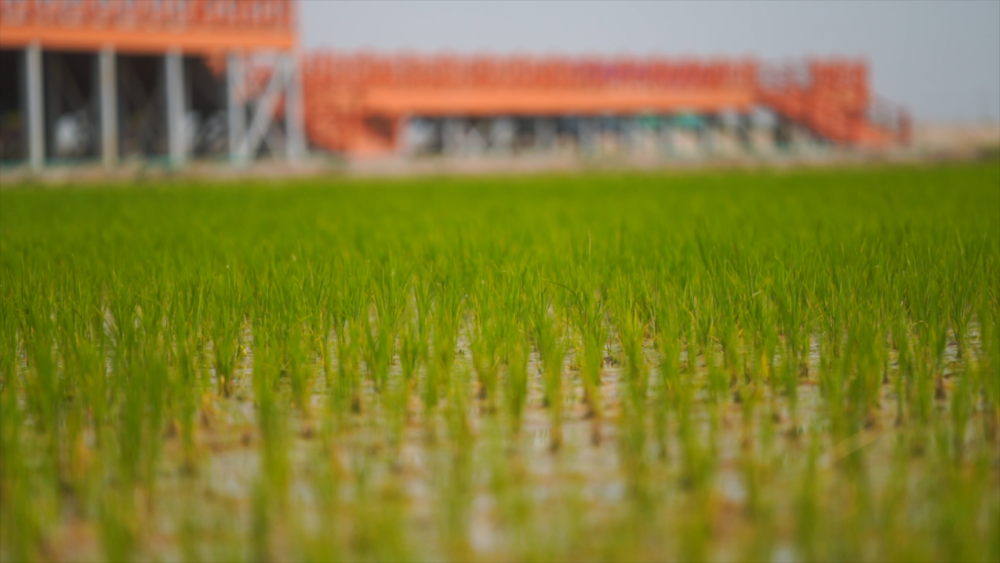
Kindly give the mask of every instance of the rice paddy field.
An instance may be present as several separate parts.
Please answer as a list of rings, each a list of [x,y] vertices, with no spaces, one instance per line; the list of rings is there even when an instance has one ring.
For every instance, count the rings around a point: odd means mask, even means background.
[[[992,163],[831,170],[598,173],[490,178],[326,179],[194,185],[191,181],[64,189],[21,187],[0,191],[0,558],[4,561],[706,561],[1000,561],[1000,164]]]

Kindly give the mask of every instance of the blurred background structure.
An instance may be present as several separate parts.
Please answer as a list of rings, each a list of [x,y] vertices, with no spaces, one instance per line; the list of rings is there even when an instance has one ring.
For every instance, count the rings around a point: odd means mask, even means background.
[[[54,160],[99,158],[109,167],[123,158],[165,158],[177,166],[192,157],[227,156],[240,163],[265,153],[295,158],[305,150],[302,128],[300,78],[295,51],[297,43],[295,3],[290,0],[0,0],[0,43],[3,75],[2,122],[0,159],[28,161],[35,170]]]
[[[903,109],[874,97],[869,88],[867,65],[861,60],[810,60],[788,65],[726,59],[498,57],[339,55],[331,52],[306,55],[303,69],[309,139],[319,147],[351,153],[434,152],[452,153],[509,152],[526,146],[541,150],[642,150],[672,153],[752,151],[767,146],[786,146],[805,136],[826,143],[880,148],[909,140],[909,117]]]
[[[25,162],[37,170],[52,162],[99,160],[108,168],[128,159],[164,159],[175,167],[193,159],[225,158],[237,164],[263,157],[297,159],[310,150],[357,156],[438,154],[455,155],[533,153],[692,155],[749,155],[807,144],[879,149],[907,144],[911,134],[910,116],[904,109],[872,93],[867,63],[860,59],[806,59],[786,64],[739,58],[475,56],[315,52],[300,54],[295,0],[0,0],[0,161]]]

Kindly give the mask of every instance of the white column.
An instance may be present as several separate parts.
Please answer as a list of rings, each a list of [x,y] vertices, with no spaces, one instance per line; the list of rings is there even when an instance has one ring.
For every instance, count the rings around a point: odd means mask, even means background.
[[[639,133],[638,118],[632,115],[628,115],[620,118],[620,128],[622,139],[621,143],[623,152],[630,154],[634,154],[639,143],[637,138]]]
[[[99,54],[99,81],[101,148],[103,164],[107,167],[112,167],[117,163],[118,153],[117,93],[116,55],[113,47],[108,46],[102,49]]]
[[[673,156],[676,148],[675,137],[675,130],[673,124],[673,116],[661,116],[660,121],[660,129],[658,133],[660,147],[662,153],[668,156]]]
[[[244,158],[248,160],[256,155],[261,142],[266,142],[266,138],[272,123],[275,109],[282,93],[287,90],[287,65],[279,61],[264,91],[255,102],[249,127],[239,149]]]
[[[454,156],[462,150],[463,146],[463,133],[461,124],[458,118],[448,117],[443,120],[442,127],[442,146],[444,155],[449,156]]]
[[[290,55],[286,57],[287,71],[287,81],[285,97],[286,139],[287,158],[292,161],[297,160],[305,154],[304,118],[302,108],[301,71],[299,67],[299,56]]]
[[[238,164],[244,163],[247,159],[244,149],[244,141],[246,133],[246,125],[245,104],[243,98],[243,62],[242,55],[235,53],[230,53],[227,62],[228,127],[229,133],[230,158],[232,162]]]
[[[186,158],[186,142],[184,129],[185,97],[183,65],[183,56],[180,51],[172,50],[165,55],[167,123],[169,158],[172,165],[177,166],[183,164]]]
[[[598,143],[598,124],[593,116],[580,117],[579,126],[579,147],[583,153],[589,155],[597,153],[599,148]]]
[[[29,45],[25,51],[27,108],[27,132],[29,163],[31,168],[37,172],[44,167],[45,151],[44,113],[43,108],[44,95],[42,71],[42,50],[40,44],[36,42]]]
[[[754,144],[753,133],[754,129],[752,116],[749,114],[741,114],[738,118],[738,135],[741,147],[744,152],[749,153],[754,152]]]
[[[540,152],[552,149],[555,143],[556,137],[556,123],[550,118],[537,117],[534,122],[534,140],[535,150]]]
[[[515,126],[512,120],[506,117],[500,117],[493,120],[490,132],[490,144],[493,152],[506,155],[512,153],[512,147],[515,134]]]
[[[714,115],[702,116],[701,127],[699,130],[700,138],[700,145],[701,155],[712,155],[718,152],[718,145],[719,127],[718,120]]]

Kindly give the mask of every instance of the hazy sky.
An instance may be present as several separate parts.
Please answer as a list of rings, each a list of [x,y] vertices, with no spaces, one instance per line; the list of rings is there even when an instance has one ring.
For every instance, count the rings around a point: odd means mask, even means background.
[[[937,121],[1000,119],[1000,1],[885,1],[823,2],[801,1],[658,2],[590,1],[537,2],[521,1],[366,1],[300,0],[300,21],[303,47],[354,50],[439,52],[546,53],[580,54],[753,55],[770,60],[828,55],[866,56],[870,62],[874,89],[879,95],[910,107],[917,119]]]

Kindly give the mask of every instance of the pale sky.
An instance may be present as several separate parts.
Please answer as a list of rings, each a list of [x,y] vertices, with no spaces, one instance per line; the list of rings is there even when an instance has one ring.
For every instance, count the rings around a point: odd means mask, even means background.
[[[682,2],[582,1],[360,1],[300,0],[299,15],[303,48],[349,50],[484,53],[682,55],[754,55],[766,61],[832,55],[863,56],[869,59],[874,90],[882,97],[908,106],[919,121],[1000,120],[1000,0],[968,1],[858,1],[850,2],[776,1]]]

